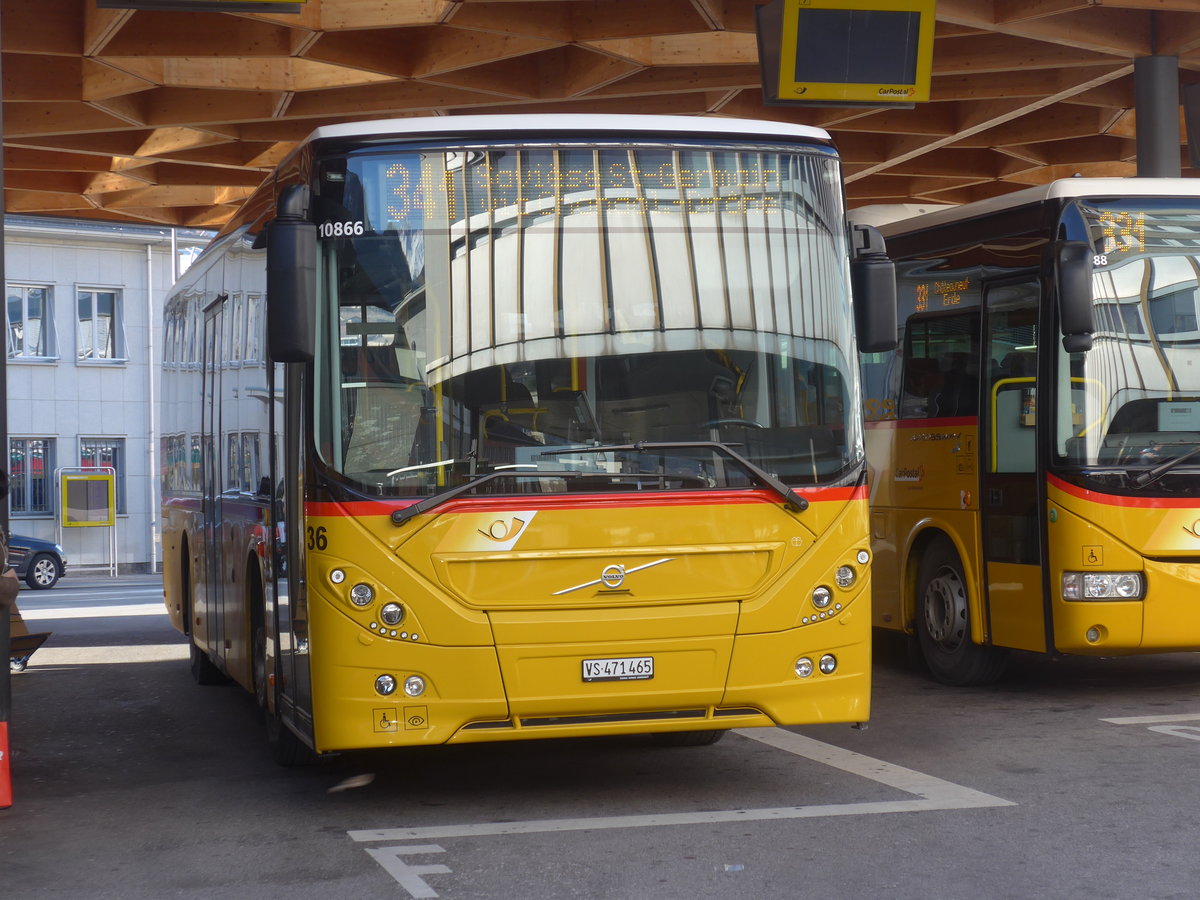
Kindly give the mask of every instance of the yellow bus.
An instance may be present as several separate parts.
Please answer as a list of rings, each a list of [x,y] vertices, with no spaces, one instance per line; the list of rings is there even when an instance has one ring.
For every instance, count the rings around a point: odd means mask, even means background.
[[[914,634],[934,678],[952,684],[982,683],[1000,675],[1009,649],[1102,656],[1200,649],[1200,180],[1071,178],[976,204],[936,211],[880,227],[896,265],[900,324],[897,351],[863,355],[871,494],[875,625]]]
[[[190,640],[192,672],[201,683],[232,679],[255,694],[279,759],[350,749],[567,736],[662,733],[670,743],[708,743],[733,727],[865,720],[869,713],[869,549],[858,349],[894,342],[894,277],[874,229],[848,230],[838,159],[824,131],[794,125],[696,118],[597,116],[459,117],[323,126],[302,143],[188,270],[165,304],[162,398],[164,580],[168,613]],[[851,282],[860,296],[858,334],[851,305]]]

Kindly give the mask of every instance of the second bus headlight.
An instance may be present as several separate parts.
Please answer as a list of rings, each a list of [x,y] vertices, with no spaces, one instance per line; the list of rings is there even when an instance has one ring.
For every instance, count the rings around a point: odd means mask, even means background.
[[[352,603],[357,606],[362,607],[368,606],[374,599],[375,593],[372,587],[365,583],[358,583],[351,588],[349,596]]]
[[[1141,572],[1064,572],[1062,579],[1062,597],[1067,600],[1124,600],[1141,599],[1144,595],[1144,580]]]
[[[394,626],[403,621],[405,614],[404,608],[399,603],[389,602],[382,607],[379,614],[382,621],[389,626]]]

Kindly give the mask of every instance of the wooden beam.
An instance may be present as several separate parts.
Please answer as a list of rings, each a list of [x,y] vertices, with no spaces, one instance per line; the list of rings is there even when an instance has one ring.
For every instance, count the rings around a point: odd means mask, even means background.
[[[401,3],[378,0],[338,0],[332,3],[321,3],[319,10],[319,29],[327,32],[356,31],[404,26],[433,25],[441,22],[447,13],[457,5],[457,0],[405,0]],[[277,21],[286,22],[287,16],[264,16],[261,18],[273,18]]]
[[[5,53],[3,59],[3,85],[5,102],[76,101],[81,98],[83,89],[82,60],[77,57],[59,57],[19,53]]]
[[[728,31],[698,33],[665,37],[611,40],[607,39],[585,41],[586,46],[648,66],[663,65],[717,65],[758,64],[757,42],[754,35]]]
[[[623,83],[626,76],[641,71],[636,64],[576,46],[569,46],[538,54],[535,58],[540,80],[539,97],[545,98],[578,96],[584,94],[591,94],[614,83]]]
[[[1073,95],[1128,74],[1132,71],[1132,64],[1115,68],[1111,71],[1079,83],[1071,87],[1032,101],[1024,105],[1001,112],[994,119],[983,119],[951,136],[945,136],[927,141],[911,140],[903,149],[899,149],[891,158],[867,170],[868,174],[885,170],[907,160],[940,147],[956,144],[971,145],[966,142],[975,135],[1051,106]],[[1027,141],[1015,141],[1023,144]]]
[[[107,64],[90,59],[84,58],[82,62],[82,82],[80,96],[84,100],[97,101],[142,91],[155,87],[160,81],[144,78]]]
[[[415,81],[398,81],[382,85],[308,92],[297,95],[289,110],[290,116],[297,118],[314,118],[334,114],[349,116],[367,114],[402,113],[407,111],[457,107],[490,103],[495,99],[479,93]]]
[[[290,28],[221,13],[140,11],[110,38],[104,48],[104,55],[158,57],[237,57],[288,56],[291,48]]]
[[[753,90],[760,87],[760,70],[758,66],[705,66],[701,67],[662,67],[634,70],[626,76],[591,92],[591,96],[626,96],[647,93],[678,93],[698,90],[735,89]]]
[[[79,135],[95,132],[124,130],[129,128],[129,123],[87,104],[76,102],[58,102],[54,103],[8,103],[4,109],[4,135],[6,144],[17,138],[42,135]]]
[[[1033,69],[1059,69],[1067,67],[1082,67],[1109,64],[1117,65],[1125,61],[1112,55],[1029,40],[1019,40],[1006,35],[989,34],[946,39],[937,42],[933,63],[933,75],[974,74],[986,72],[1017,72]]]
[[[2,17],[3,30],[0,34],[0,44],[6,54],[12,52],[73,56],[80,55],[83,44],[83,26],[78,0],[3,0]]]

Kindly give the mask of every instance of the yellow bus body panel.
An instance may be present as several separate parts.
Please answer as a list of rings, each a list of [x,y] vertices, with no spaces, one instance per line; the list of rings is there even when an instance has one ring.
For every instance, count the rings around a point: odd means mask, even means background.
[[[804,512],[786,511],[778,500],[757,493],[724,502],[619,501],[608,503],[511,499],[453,503],[396,527],[380,503],[370,515],[327,504],[310,504],[307,527],[322,530],[327,548],[308,553],[308,595],[316,747],[319,751],[403,745],[866,720],[869,716],[870,656],[870,570],[854,559],[866,546],[866,500],[847,497],[813,501]],[[653,678],[584,682],[583,660],[642,658],[654,658]],[[418,697],[376,694],[374,682],[381,675],[423,678],[426,690]],[[807,655],[815,667],[825,653],[838,658],[835,673],[796,677],[796,660]],[[406,617],[394,627],[382,627],[377,611],[387,601],[403,604]],[[350,603],[349,589],[361,581],[373,586],[377,598],[365,609]],[[826,611],[812,606],[812,590],[820,584],[832,589],[835,600]],[[854,566],[858,578],[845,589],[837,587],[834,574],[842,564]]]
[[[1052,479],[1048,492],[1051,584],[1056,648],[1065,652],[1104,655],[1145,652],[1200,650],[1200,505],[1171,504],[1167,501],[1116,497],[1081,490]],[[1144,600],[1065,601],[1061,598],[1062,573],[1090,571],[1142,571],[1147,586]],[[1090,627],[1100,630],[1100,640],[1090,643],[1085,636]]]

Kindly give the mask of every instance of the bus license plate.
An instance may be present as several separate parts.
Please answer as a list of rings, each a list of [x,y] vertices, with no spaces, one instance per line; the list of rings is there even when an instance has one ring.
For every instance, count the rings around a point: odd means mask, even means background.
[[[652,679],[654,674],[654,657],[627,657],[625,658],[588,659],[582,660],[582,677],[584,682],[635,680],[643,680]]]

